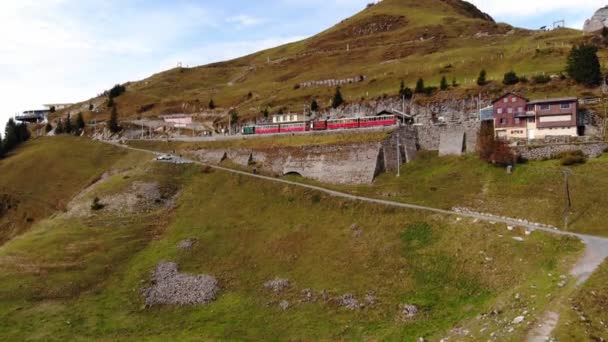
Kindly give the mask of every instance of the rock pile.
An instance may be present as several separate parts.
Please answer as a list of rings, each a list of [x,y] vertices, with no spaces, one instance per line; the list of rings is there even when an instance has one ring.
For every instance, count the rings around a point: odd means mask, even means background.
[[[406,318],[412,318],[416,316],[419,312],[419,308],[417,306],[409,304],[402,304],[400,307],[400,311],[403,317]]]
[[[195,239],[185,239],[187,240],[183,240],[178,243],[177,248],[181,250],[190,250],[194,245],[198,241]]]
[[[280,293],[281,292],[285,289],[289,287],[289,280],[287,279],[282,279],[276,278],[276,279],[268,281],[264,283],[264,287],[267,289],[272,291],[276,293]]]
[[[354,296],[353,294],[345,294],[338,298],[338,304],[341,306],[346,308],[350,310],[356,310],[360,308],[361,306],[359,302]]]
[[[146,304],[150,306],[159,305],[200,305],[209,303],[215,299],[219,291],[218,283],[215,278],[207,275],[189,275],[178,273],[178,265],[172,262],[164,262],[157,265],[156,269],[152,272],[153,283],[151,287],[142,290]]]

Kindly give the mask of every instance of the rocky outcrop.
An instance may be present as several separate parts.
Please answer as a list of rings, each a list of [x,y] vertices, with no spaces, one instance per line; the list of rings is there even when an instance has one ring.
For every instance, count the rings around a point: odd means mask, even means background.
[[[595,12],[595,13],[590,19],[586,20],[583,29],[584,33],[595,33],[601,30],[605,27],[608,27],[608,6],[602,8]]]

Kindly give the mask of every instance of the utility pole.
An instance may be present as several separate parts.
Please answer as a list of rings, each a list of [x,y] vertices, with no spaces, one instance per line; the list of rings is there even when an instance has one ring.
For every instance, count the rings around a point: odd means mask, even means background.
[[[400,169],[401,162],[400,143],[400,135],[398,132],[397,137],[397,177],[400,177]]]
[[[564,212],[564,217],[565,227],[566,231],[568,229],[569,221],[569,216],[572,206],[571,195],[569,187],[569,176],[573,174],[572,170],[567,169],[565,169],[562,171],[565,177],[565,186],[566,206]]]

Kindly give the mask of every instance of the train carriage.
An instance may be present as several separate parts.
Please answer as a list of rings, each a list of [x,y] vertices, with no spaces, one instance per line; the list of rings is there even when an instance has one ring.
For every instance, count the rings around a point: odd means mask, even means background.
[[[310,125],[312,130],[318,131],[321,130],[327,130],[327,121],[325,120],[320,120],[318,121],[312,121]]]
[[[280,126],[280,133],[304,132],[309,130],[309,124],[306,122],[302,122],[298,123],[282,124]]]
[[[280,132],[280,126],[278,125],[264,125],[260,126],[256,126],[255,129],[255,134],[275,134]]]
[[[244,135],[251,135],[256,134],[256,131],[255,126],[245,126],[244,128],[243,126],[242,133]]]
[[[353,118],[347,118],[345,119],[340,119],[328,120],[327,123],[327,128],[331,130],[344,129],[350,129],[359,128],[359,119]]]
[[[383,115],[385,116],[365,117],[359,119],[359,124],[361,128],[371,127],[386,126],[392,126],[397,124],[397,118],[392,115]]]

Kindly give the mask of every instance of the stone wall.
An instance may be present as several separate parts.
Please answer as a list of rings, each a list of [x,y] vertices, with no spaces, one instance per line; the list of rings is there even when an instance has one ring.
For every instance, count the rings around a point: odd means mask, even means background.
[[[337,184],[370,184],[378,174],[385,171],[396,172],[398,160],[404,163],[413,160],[416,156],[416,137],[415,130],[411,127],[405,126],[397,129],[385,140],[381,142],[358,143],[334,145],[271,148],[259,149],[200,149],[192,152],[194,157],[206,163],[213,164],[218,164],[224,160],[228,160],[242,167],[254,167],[262,172],[277,176],[295,173],[307,178],[323,182]],[[399,158],[397,149],[401,155]]]
[[[476,152],[478,134],[481,126],[481,121],[468,121],[470,122],[421,125],[415,126],[417,138],[417,142],[420,149],[432,151],[438,151],[440,146],[441,136],[443,133],[458,132],[464,132],[465,136],[465,149],[466,153],[472,153]]]
[[[535,146],[520,146],[516,148],[517,152],[521,155],[521,157],[527,160],[540,160],[555,159],[561,152],[580,150],[587,156],[590,158],[596,158],[602,155],[602,154],[608,147],[608,143],[598,142],[600,143],[563,144],[558,144]]]

